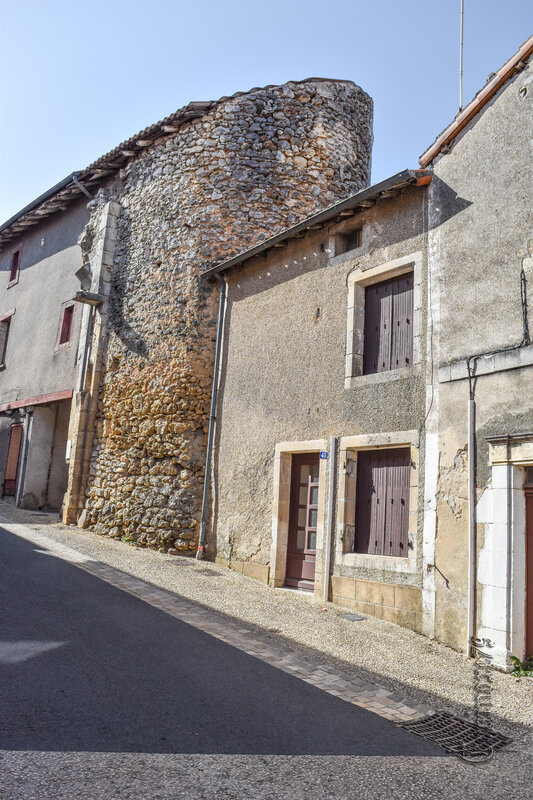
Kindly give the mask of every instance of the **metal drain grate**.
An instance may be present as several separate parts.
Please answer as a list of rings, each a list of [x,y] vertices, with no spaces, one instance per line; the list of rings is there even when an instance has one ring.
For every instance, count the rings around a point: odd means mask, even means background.
[[[467,761],[477,762],[489,760],[494,752],[509,744],[513,740],[494,730],[466,721],[447,712],[439,712],[420,720],[403,723],[399,726],[414,734],[431,740],[435,742],[448,752],[456,755]]]
[[[349,614],[344,614],[340,615],[341,618],[350,621],[360,621],[368,619],[364,616],[352,613],[347,613]]]

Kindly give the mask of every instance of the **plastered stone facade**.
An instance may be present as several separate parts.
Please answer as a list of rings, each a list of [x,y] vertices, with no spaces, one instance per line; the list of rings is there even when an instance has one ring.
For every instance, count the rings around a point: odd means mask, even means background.
[[[356,191],[368,184],[371,146],[372,104],[370,98],[352,82],[312,80],[256,90],[218,102],[206,115],[182,126],[177,134],[156,142],[100,191],[92,210],[112,199],[119,205],[106,336],[93,446],[85,489],[85,508],[80,523],[101,533],[172,551],[196,549],[203,481],[216,322],[217,288],[200,281],[199,272]]]

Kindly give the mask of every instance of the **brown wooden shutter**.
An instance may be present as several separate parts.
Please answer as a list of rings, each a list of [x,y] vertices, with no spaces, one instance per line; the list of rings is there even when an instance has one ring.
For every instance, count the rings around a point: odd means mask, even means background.
[[[355,552],[397,556],[407,556],[410,478],[410,452],[408,448],[390,450],[362,451],[358,456],[356,503],[355,538]]]
[[[409,273],[365,288],[365,310],[363,374],[371,374],[401,368],[412,364],[412,355],[413,275]]]

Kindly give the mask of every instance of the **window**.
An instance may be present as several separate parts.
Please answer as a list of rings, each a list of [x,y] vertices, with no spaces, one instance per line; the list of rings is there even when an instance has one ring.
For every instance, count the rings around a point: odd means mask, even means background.
[[[20,268],[21,254],[21,247],[12,253],[11,259],[9,280],[8,284],[8,288],[14,284],[18,283]]]
[[[74,303],[71,301],[66,301],[62,306],[58,331],[55,350],[64,349],[71,346],[72,341],[74,314]]]
[[[0,366],[5,366],[5,362],[11,319],[11,314],[3,316],[5,317],[0,319],[0,352],[1,356],[0,361]]]
[[[345,245],[345,253],[355,249],[361,247],[362,243],[362,228],[358,228],[344,235],[343,237]]]
[[[357,461],[356,499],[355,520],[355,553],[408,557],[409,507],[411,461],[409,448],[359,451]]]
[[[348,276],[348,296],[345,374],[345,389],[355,388],[365,382],[370,383],[391,381],[405,376],[405,369],[416,370],[421,361],[422,293],[422,253],[418,251],[406,256],[367,268],[358,264]]]
[[[413,273],[408,273],[365,288],[365,305],[363,374],[372,374],[412,366],[413,359]]]

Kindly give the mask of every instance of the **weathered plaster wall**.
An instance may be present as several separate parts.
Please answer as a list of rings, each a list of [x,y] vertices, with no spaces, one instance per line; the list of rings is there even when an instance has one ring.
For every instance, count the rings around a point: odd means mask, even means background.
[[[520,300],[520,271],[522,264],[527,268],[531,253],[527,242],[533,238],[530,173],[525,166],[531,159],[531,142],[533,73],[531,66],[516,75],[459,136],[450,151],[434,164],[435,176],[429,189],[430,215],[430,269],[433,281],[439,283],[440,307],[434,321],[435,360],[438,365],[454,362],[469,355],[521,342],[523,322]],[[468,586],[467,425],[468,380],[439,383],[435,388],[438,409],[439,471],[437,490],[437,530],[435,562],[443,575],[435,574],[436,598],[436,634],[439,639],[462,651],[466,648]],[[533,430],[533,413],[531,409],[531,367],[479,377],[476,383],[477,491],[480,496],[487,486],[490,476],[486,435]],[[529,284],[529,317],[533,310],[531,288]],[[483,544],[483,529],[479,527],[480,548]]]
[[[0,405],[7,402],[73,389],[79,337],[81,309],[75,306],[71,347],[55,352],[62,303],[72,298],[79,287],[79,283],[74,273],[81,265],[81,252],[77,240],[89,217],[86,202],[82,200],[40,224],[4,248],[0,254],[0,315],[16,308],[12,318],[6,355],[6,368],[0,372]],[[11,254],[22,245],[20,273],[18,283],[8,288]]]
[[[113,266],[109,334],[83,523],[111,536],[132,538],[145,545],[178,551],[195,550],[202,488],[215,332],[217,289],[200,281],[198,272],[365,186],[369,177],[372,114],[371,99],[352,83],[312,80],[257,90],[219,102],[207,115],[183,126],[177,135],[155,144],[128,165],[100,196],[101,203],[110,197],[121,204]]]
[[[268,565],[270,561],[272,524],[275,444],[318,439],[326,442],[330,435],[345,436],[420,429],[424,416],[425,385],[422,367],[355,379],[350,389],[345,388],[346,321],[348,306],[348,274],[358,268],[365,270],[424,249],[424,190],[413,188],[404,191],[400,197],[379,201],[376,206],[351,219],[353,225],[363,224],[363,247],[349,259],[332,258],[327,248],[332,229],[324,229],[289,242],[286,248],[269,252],[228,273],[228,297],[221,390],[215,453],[214,525],[208,540],[208,552],[232,561]],[[350,566],[335,562],[334,573],[342,577],[419,587],[421,583],[419,566],[410,572]],[[424,492],[422,479],[418,491]]]

